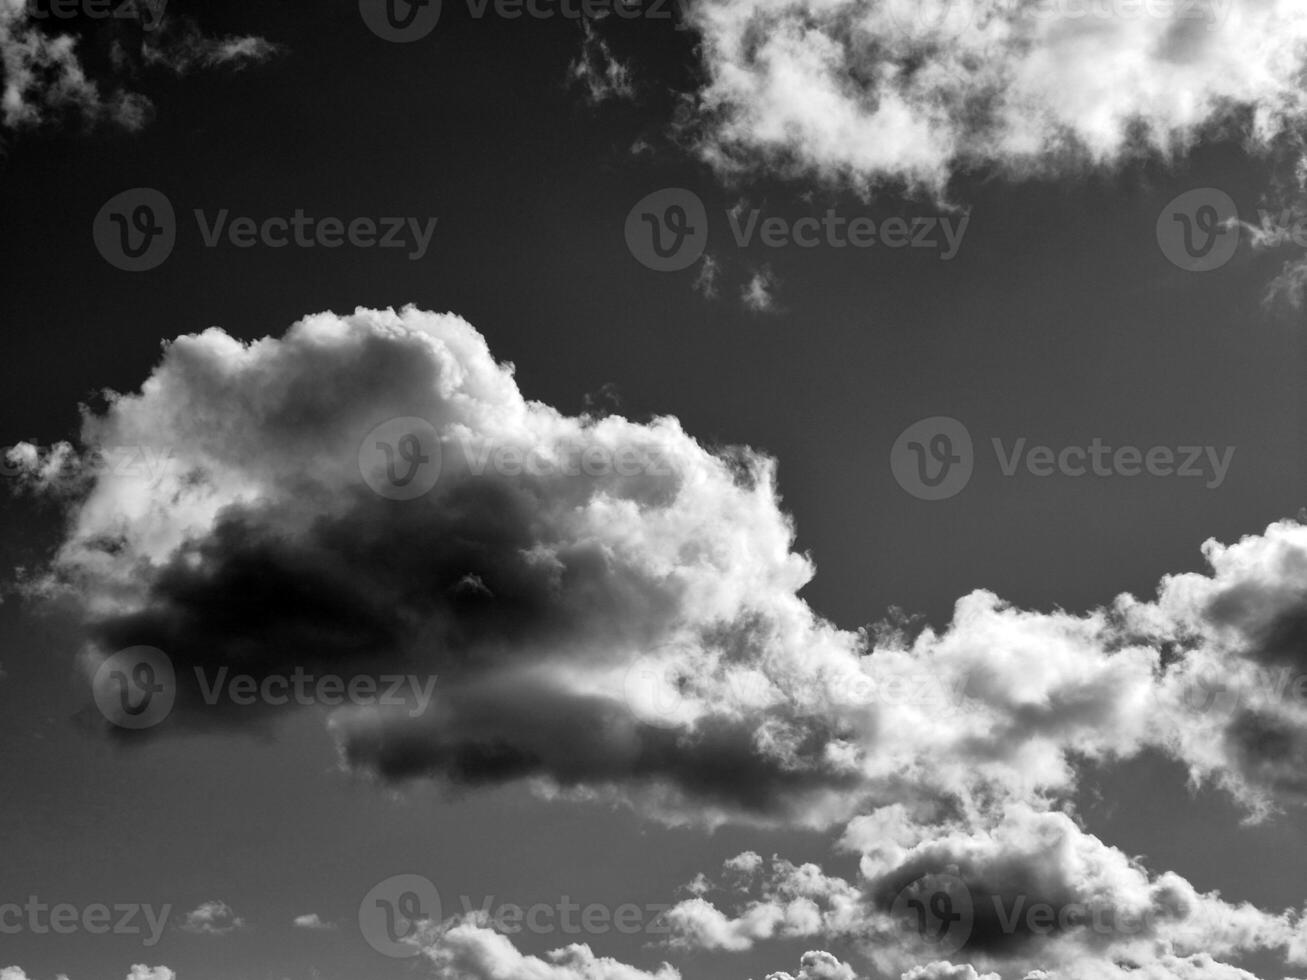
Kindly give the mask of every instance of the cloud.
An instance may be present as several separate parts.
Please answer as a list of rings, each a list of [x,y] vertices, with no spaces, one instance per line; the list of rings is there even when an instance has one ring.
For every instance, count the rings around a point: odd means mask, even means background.
[[[140,393],[112,397],[103,414],[85,413],[80,449],[19,446],[12,454],[35,489],[48,488],[70,505],[68,534],[37,590],[77,610],[90,638],[82,659],[88,675],[112,652],[141,643],[164,650],[178,669],[177,707],[153,735],[194,727],[264,730],[285,707],[206,702],[194,671],[213,679],[224,666],[264,678],[301,670],[349,675],[407,674],[439,678],[430,709],[341,706],[328,718],[346,766],[392,781],[421,777],[464,787],[525,779],[545,793],[622,800],[668,822],[748,822],[825,828],[897,802],[908,807],[900,827],[963,813],[974,825],[1015,802],[1044,806],[1074,791],[1079,767],[1156,750],[1180,760],[1195,782],[1221,785],[1258,818],[1306,797],[1307,699],[1293,697],[1307,603],[1307,528],[1288,520],[1233,545],[1204,545],[1211,572],[1167,577],[1149,602],[1127,595],[1088,614],[1024,612],[981,590],[958,599],[951,623],[941,631],[904,623],[848,632],[818,617],[797,594],[814,573],[775,494],[775,462],[745,448],[705,449],[670,418],[571,417],[526,398],[474,328],[459,318],[409,309],[309,316],[280,337],[243,345],[216,328],[172,341]],[[438,480],[422,496],[398,501],[373,490],[359,468],[381,422],[415,416],[444,438]],[[171,463],[150,482],[106,465],[100,446],[140,446]]]
[[[844,181],[866,188],[892,182],[940,196],[958,169],[983,164],[1018,173],[1074,161],[1107,164],[1143,147],[1165,152],[1186,147],[1209,125],[1246,106],[1250,141],[1265,143],[1304,109],[1302,46],[1307,37],[1307,11],[1295,0],[1201,0],[1196,4],[1083,4],[1062,0],[1036,5],[1008,0],[810,0],[781,4],[765,0],[707,0],[689,7],[688,22],[700,33],[706,82],[693,98],[700,152],[724,174],[759,167]]]
[[[151,43],[142,46],[141,55],[145,63],[163,66],[180,75],[198,69],[209,69],[223,67],[239,70],[268,60],[283,51],[282,47],[261,37],[233,35],[222,37],[211,37],[204,34],[191,18],[172,18],[162,22]]]
[[[802,956],[800,970],[797,975],[781,972],[769,974],[766,980],[857,980],[856,973],[852,967],[825,951],[809,951]]]
[[[1286,261],[1277,275],[1268,283],[1263,299],[1263,307],[1268,310],[1277,309],[1285,309],[1295,312],[1302,310],[1307,291],[1307,257],[1301,257],[1297,259]]]
[[[226,903],[221,901],[206,901],[197,908],[187,914],[179,928],[183,931],[203,935],[223,936],[245,928],[245,921],[236,915]]]
[[[609,959],[595,956],[588,945],[575,944],[548,952],[543,958],[522,955],[507,937],[477,922],[474,916],[435,927],[427,927],[413,940],[421,949],[421,954],[432,964],[434,980],[515,980],[526,977],[536,980],[680,980],[680,973],[665,962],[652,973]]]
[[[206,37],[189,18],[165,18],[165,0],[138,0],[135,21],[115,20],[106,52],[85,50],[86,39],[53,29],[49,18],[38,16],[42,6],[22,0],[0,0],[0,61],[4,69],[4,85],[0,111],[0,124],[12,130],[33,127],[72,112],[90,123],[106,122],[134,131],[146,125],[154,112],[150,98],[126,86],[117,76],[135,76],[137,66],[164,66],[181,75],[195,68],[239,68],[266,60],[279,51],[278,45],[254,36]]]
[[[926,965],[914,967],[902,975],[901,980],[1000,980],[998,974],[991,974],[979,975],[973,967],[968,964],[955,965],[945,961],[937,961]]]
[[[69,508],[66,538],[34,591],[82,616],[88,639],[81,663],[89,677],[111,652],[142,643],[165,650],[178,670],[177,706],[153,736],[200,727],[263,731],[284,706],[207,704],[190,677],[228,667],[263,678],[292,671],[439,676],[428,711],[340,706],[327,716],[345,765],[385,780],[426,778],[461,787],[525,780],[547,795],[622,801],[668,823],[749,823],[820,829],[844,824],[843,845],[860,859],[856,881],[747,852],[725,866],[720,883],[701,875],[669,915],[675,948],[741,951],[775,939],[849,942],[886,974],[947,961],[906,937],[892,901],[911,882],[950,874],[979,909],[957,967],[1045,970],[1085,962],[1112,978],[1118,960],[1173,978],[1254,950],[1279,950],[1292,963],[1304,958],[1298,913],[1271,914],[1200,892],[1171,872],[1150,870],[1085,832],[1062,810],[1082,767],[1159,751],[1234,796],[1254,820],[1307,799],[1307,584],[1307,526],[1284,520],[1232,544],[1205,543],[1208,570],[1165,577],[1150,600],[1127,595],[1087,613],[1020,611],[983,589],[962,597],[940,631],[904,616],[852,632],[823,620],[797,595],[814,572],[775,493],[775,462],[745,448],[704,448],[669,417],[640,422],[609,413],[571,417],[521,395],[510,364],[495,362],[482,336],[461,318],[408,309],[308,316],[280,337],[243,344],[216,328],[172,341],[138,394],[111,395],[102,413],[84,412],[80,448],[19,446],[12,454],[35,492],[51,492]],[[449,969],[513,970],[519,953],[467,922],[436,942]],[[1016,901],[1132,914],[1148,928],[1105,935],[1076,915],[1047,932],[1011,915]],[[392,499],[377,451],[438,464],[432,485],[411,499]],[[550,977],[641,977],[575,946],[531,967]],[[102,446],[141,446],[171,463],[150,481],[106,464]],[[187,917],[193,931],[229,931],[242,923],[223,903],[209,902]],[[413,445],[379,427],[398,418],[442,437]]]
[[[315,931],[327,931],[336,929],[338,927],[333,923],[325,921],[316,913],[307,914],[298,916],[293,920],[294,927]]]
[[[1290,963],[1304,962],[1304,927],[1301,912],[1266,913],[1246,903],[1228,904],[1216,893],[1200,893],[1172,871],[1155,874],[1083,830],[1066,814],[1015,804],[995,820],[977,822],[964,818],[916,824],[904,818],[903,807],[854,819],[846,833],[845,846],[861,852],[859,881],[853,883],[827,876],[815,865],[795,866],[777,857],[765,864],[749,853],[729,865],[732,880],[718,889],[727,912],[697,896],[672,908],[667,915],[677,949],[744,951],[772,938],[836,941],[852,945],[884,975],[902,973],[906,980],[977,980],[976,969],[1023,977],[1042,971],[1083,978],[1118,976],[1114,964],[1126,963],[1157,976],[1185,975],[1183,965],[1205,956],[1215,963],[1259,951],[1278,950]],[[911,906],[914,897],[922,908],[963,923],[954,947],[960,964],[929,960],[931,928],[922,927]],[[937,910],[936,895],[949,895],[945,913]]]
[[[581,21],[584,34],[580,55],[569,66],[569,80],[583,86],[588,101],[592,106],[611,99],[632,99],[635,94],[630,67],[615,56],[607,43],[587,18]]]
[[[777,313],[782,311],[775,300],[776,277],[769,266],[765,265],[754,271],[749,281],[741,289],[741,300],[746,309],[758,313]]]
[[[719,294],[717,283],[720,271],[718,261],[711,253],[705,252],[701,263],[692,284],[692,289],[704,296],[705,299],[712,300],[717,298]]]

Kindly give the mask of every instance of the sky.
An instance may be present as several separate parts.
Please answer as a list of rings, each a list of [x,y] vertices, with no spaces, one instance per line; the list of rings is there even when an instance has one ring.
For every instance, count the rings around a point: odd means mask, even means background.
[[[587,0],[336,0],[219,5],[172,0],[0,0],[0,260],[6,345],[0,416],[0,739],[0,980],[1102,980],[1306,977],[1307,527],[1301,522],[1304,293],[1307,289],[1307,11],[1291,0],[684,0],[626,5]]]

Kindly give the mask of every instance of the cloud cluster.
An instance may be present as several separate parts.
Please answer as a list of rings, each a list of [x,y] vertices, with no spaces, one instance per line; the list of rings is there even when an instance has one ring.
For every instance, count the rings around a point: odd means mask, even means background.
[[[134,4],[115,4],[108,48],[102,53],[103,69],[90,67],[81,37],[62,29],[66,22],[52,16],[46,6],[23,0],[0,0],[0,62],[3,66],[3,95],[0,104],[0,124],[11,129],[29,128],[71,112],[91,123],[109,122],[134,131],[147,124],[154,110],[149,98],[124,83],[141,65],[162,67],[181,75],[198,68],[227,67],[237,69],[269,59],[278,51],[277,46],[262,38],[251,36],[209,37],[189,18],[165,17],[166,0],[139,0]],[[123,10],[131,10],[133,17],[123,17]]]
[[[478,921],[475,915],[423,928],[412,941],[421,947],[422,954],[431,965],[433,980],[520,980],[528,977],[532,980],[680,980],[681,974],[665,962],[652,973],[607,958],[597,957],[587,944],[574,944],[547,953],[544,959],[520,953],[509,939]]]
[[[571,417],[525,397],[477,331],[460,318],[408,309],[308,316],[280,338],[241,344],[217,328],[172,341],[139,393],[111,396],[104,412],[85,411],[80,448],[18,446],[8,454],[33,489],[53,492],[69,505],[68,533],[37,591],[74,606],[87,625],[86,675],[117,650],[142,643],[165,651],[178,669],[177,707],[153,735],[196,725],[259,728],[285,707],[205,704],[192,675],[226,668],[261,679],[298,669],[343,675],[414,674],[439,679],[430,709],[342,706],[328,717],[346,765],[392,780],[422,777],[462,786],[526,780],[547,793],[622,800],[668,822],[715,824],[726,820],[819,828],[845,824],[844,844],[861,859],[858,881],[745,853],[726,868],[753,896],[736,908],[704,878],[671,914],[677,948],[743,951],[769,939],[846,940],[884,971],[1094,967],[1097,976],[1187,977],[1255,949],[1303,962],[1298,914],[1272,914],[1200,893],[1174,873],[1154,873],[1088,834],[1059,809],[1076,786],[1078,767],[1157,750],[1232,794],[1255,820],[1307,796],[1307,526],[1286,520],[1233,544],[1205,543],[1209,571],[1166,577],[1151,600],[1128,595],[1086,613],[1019,611],[985,590],[962,597],[942,631],[903,620],[849,632],[818,617],[797,594],[814,572],[776,498],[774,462],[744,448],[704,448],[670,418]],[[893,903],[907,885],[946,874],[976,913],[960,959],[913,941]],[[430,939],[439,968],[493,978],[515,976],[517,950],[476,923],[462,923]],[[576,946],[528,968],[543,977],[645,978]],[[435,461],[439,476],[424,492],[401,500],[378,485],[377,451],[391,461]],[[104,463],[106,446],[140,446],[171,464],[145,477]],[[1076,912],[1045,931],[1019,916],[1031,904]],[[839,963],[810,952],[800,976],[841,977]],[[1144,925],[1102,933],[1099,912]],[[569,466],[563,446],[604,466]]]
[[[837,941],[854,946],[885,975],[902,972],[911,980],[976,979],[976,968],[1021,977],[1042,971],[1089,980],[1130,975],[1185,976],[1185,965],[1208,959],[1216,964],[1251,952],[1274,950],[1296,965],[1307,961],[1307,930],[1299,912],[1267,913],[1250,905],[1226,903],[1217,893],[1201,894],[1174,872],[1155,873],[1081,829],[1068,815],[1016,804],[985,826],[970,826],[963,820],[917,825],[899,805],[854,819],[845,833],[844,846],[862,853],[857,883],[827,876],[813,864],[797,867],[777,857],[766,863],[750,852],[728,862],[722,884],[695,887],[700,894],[673,907],[667,915],[677,948],[746,950],[771,938]],[[923,930],[911,902],[918,896],[926,913],[956,919],[949,947],[934,946],[933,925]],[[929,899],[940,893],[950,895],[944,914]],[[930,961],[932,952],[950,953],[957,962]]]
[[[193,673],[227,668],[260,678],[302,670],[439,677],[431,710],[343,707],[330,718],[347,764],[394,779],[425,775],[464,785],[527,778],[558,792],[617,795],[669,820],[749,819],[821,827],[893,802],[912,801],[941,818],[1056,798],[1074,789],[1077,760],[1105,761],[1155,747],[1183,761],[1195,779],[1219,781],[1257,816],[1303,796],[1307,703],[1293,694],[1307,609],[1307,528],[1287,521],[1232,546],[1205,545],[1212,572],[1166,578],[1154,602],[1127,596],[1085,615],[1018,611],[984,590],[960,598],[947,630],[846,632],[819,618],[798,595],[814,566],[792,548],[794,530],[776,498],[773,462],[745,449],[706,450],[669,418],[569,417],[525,397],[473,327],[456,317],[409,310],[309,316],[282,337],[243,345],[217,329],[175,340],[139,394],[114,396],[104,414],[85,414],[81,450],[20,446],[9,453],[34,485],[73,491],[69,531],[43,587],[75,601],[88,625],[87,671],[115,651],[141,643],[164,650],[178,667],[177,724],[256,726],[279,708],[203,704]],[[372,430],[393,418],[420,418],[446,441],[435,486],[414,500],[395,500],[373,491],[360,469],[360,449]],[[105,466],[99,446],[144,446],[171,463],[152,480]],[[551,457],[564,445],[659,464],[580,470]],[[516,452],[514,468],[485,463]]]
[[[957,169],[987,164],[1019,172],[1066,160],[1108,162],[1144,145],[1167,152],[1185,147],[1207,124],[1246,109],[1252,138],[1266,140],[1303,111],[1303,44],[1307,37],[1307,12],[1297,0],[1147,0],[883,0],[706,0],[689,8],[689,21],[701,35],[706,82],[694,99],[704,157],[727,173],[759,165],[850,181],[864,187],[891,181],[940,195]]]

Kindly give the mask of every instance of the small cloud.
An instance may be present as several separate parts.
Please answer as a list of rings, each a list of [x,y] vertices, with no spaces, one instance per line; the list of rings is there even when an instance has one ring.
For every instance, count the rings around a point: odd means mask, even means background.
[[[327,931],[336,929],[338,927],[333,923],[325,921],[316,913],[307,914],[298,916],[293,920],[294,927],[315,931]]]
[[[1285,262],[1280,273],[1267,285],[1262,301],[1264,309],[1270,310],[1275,309],[1297,312],[1303,310],[1304,300],[1307,295],[1307,258],[1300,258],[1296,260]]]
[[[717,283],[719,271],[719,265],[716,259],[709,253],[705,252],[698,272],[692,284],[692,289],[700,293],[707,299],[711,300],[717,298],[719,294]]]
[[[150,967],[144,964],[137,964],[132,966],[126,980],[176,980],[176,972],[167,966]]]
[[[584,394],[582,405],[583,413],[592,418],[603,418],[619,412],[621,408],[621,396],[620,391],[616,383],[610,381],[603,384],[595,391]]]
[[[159,43],[145,48],[143,54],[147,63],[165,66],[180,75],[199,68],[225,67],[237,70],[269,60],[282,51],[282,47],[259,36],[237,36],[215,37],[206,36],[194,21],[187,18],[178,21],[170,20],[159,33]]]
[[[783,311],[776,301],[774,294],[778,281],[769,266],[764,265],[754,273],[750,280],[741,291],[741,300],[746,309],[759,313],[779,313]]]
[[[226,935],[245,927],[245,921],[236,915],[226,903],[221,901],[207,901],[186,915],[185,920],[179,928],[183,931],[202,935]]]
[[[609,47],[587,20],[581,22],[585,35],[579,57],[569,65],[568,73],[571,82],[584,84],[588,103],[595,105],[612,98],[630,99],[634,97],[634,88],[629,67],[616,58]]]

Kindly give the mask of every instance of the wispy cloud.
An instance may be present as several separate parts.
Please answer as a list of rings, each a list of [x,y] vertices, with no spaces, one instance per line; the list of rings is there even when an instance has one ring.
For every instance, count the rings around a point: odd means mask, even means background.
[[[34,127],[72,113],[92,123],[109,123],[134,131],[147,124],[155,110],[149,97],[129,86],[124,79],[134,76],[129,64],[135,59],[118,39],[110,42],[109,61],[115,70],[95,75],[87,66],[80,49],[84,39],[49,29],[49,20],[36,17],[39,6],[22,0],[0,0],[0,57],[4,70],[3,95],[0,105],[0,123],[11,130]],[[189,18],[167,17],[164,3],[142,1],[135,5],[141,23],[139,33],[139,60],[147,66],[161,66],[181,74],[200,68],[239,68],[272,58],[281,48],[265,39],[252,36],[209,37]]]

